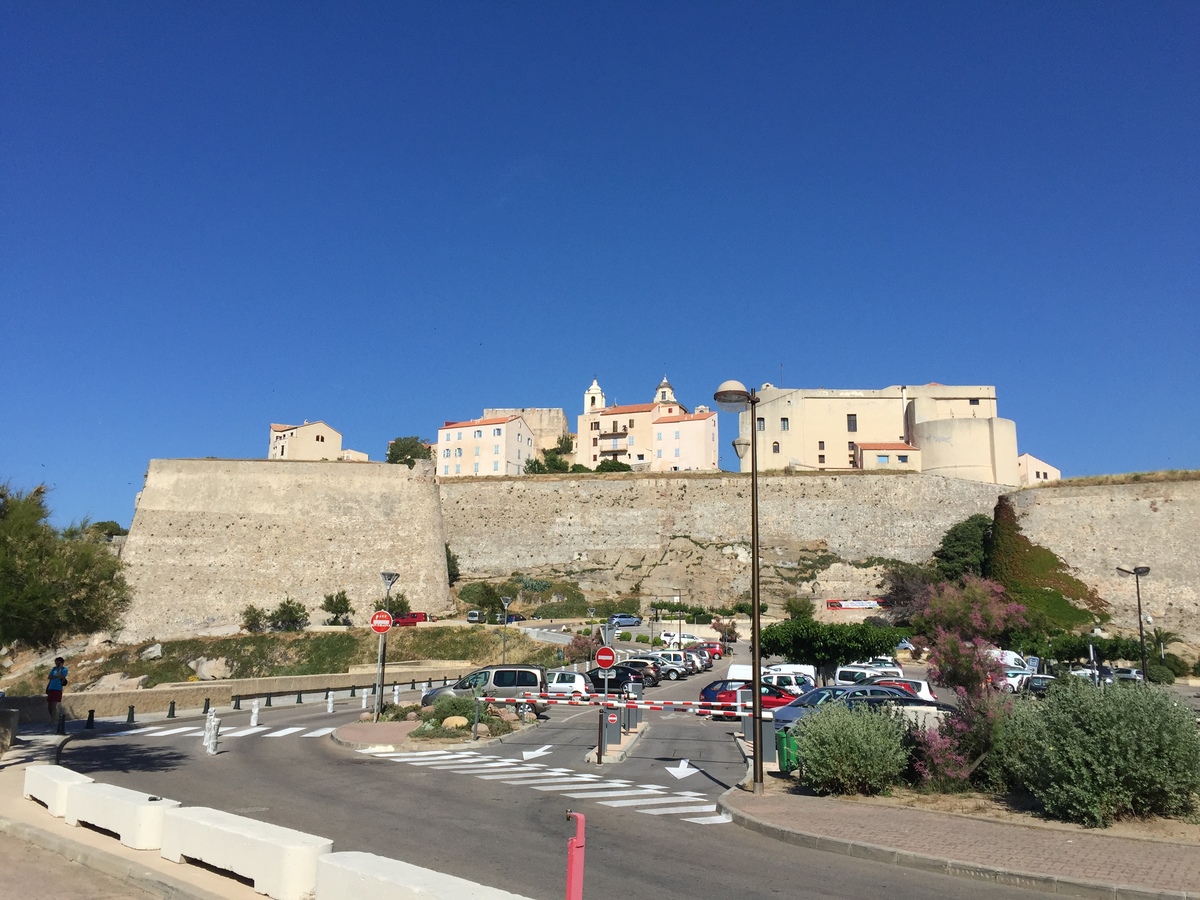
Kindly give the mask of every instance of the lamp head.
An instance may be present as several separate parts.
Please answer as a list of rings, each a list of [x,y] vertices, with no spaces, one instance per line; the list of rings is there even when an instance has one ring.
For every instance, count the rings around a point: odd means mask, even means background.
[[[1134,574],[1138,576],[1144,576],[1149,574],[1150,570],[1149,566],[1139,566],[1134,568]]]
[[[390,589],[399,578],[399,574],[394,572],[385,571],[380,573],[381,578],[386,587]]]
[[[728,380],[720,384],[714,395],[714,400],[724,412],[736,413],[745,409],[750,399],[750,392],[741,382],[734,380]]]
[[[750,447],[750,438],[738,437],[732,441],[732,445],[739,460],[744,458],[746,453]]]

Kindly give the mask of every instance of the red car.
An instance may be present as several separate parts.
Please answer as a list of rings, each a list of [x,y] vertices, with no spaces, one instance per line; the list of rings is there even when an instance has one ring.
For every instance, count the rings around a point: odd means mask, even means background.
[[[426,612],[410,612],[405,614],[395,616],[393,620],[393,627],[416,626],[418,622],[436,621],[436,618],[431,618]]]
[[[786,706],[797,698],[795,696],[772,685],[761,684],[761,701],[763,709],[774,709]],[[725,690],[717,693],[714,701],[719,704],[730,704],[737,703],[739,699],[738,695],[739,691],[748,691],[752,688],[750,683],[744,682],[737,688]],[[721,718],[732,718],[732,716],[721,716]],[[714,713],[713,718],[717,719],[718,715]]]
[[[714,660],[723,658],[724,652],[720,643],[711,641],[706,641],[688,645],[685,649],[699,648],[707,651]]]

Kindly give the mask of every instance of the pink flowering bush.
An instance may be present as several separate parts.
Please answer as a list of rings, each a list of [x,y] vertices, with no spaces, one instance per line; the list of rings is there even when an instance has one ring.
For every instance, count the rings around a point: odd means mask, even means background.
[[[997,733],[1012,716],[1013,700],[1009,695],[991,692],[972,695],[959,687],[958,692],[959,708],[945,717],[938,728],[923,731],[915,730],[912,735],[912,769],[920,785],[939,792],[965,791],[973,786],[998,787],[995,767],[986,764]]]

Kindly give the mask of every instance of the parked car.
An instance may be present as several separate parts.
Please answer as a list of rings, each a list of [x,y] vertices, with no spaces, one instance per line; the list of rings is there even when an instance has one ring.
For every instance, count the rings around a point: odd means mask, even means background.
[[[683,672],[685,677],[695,673],[684,652],[679,650],[664,650],[656,651],[650,655],[664,660],[679,668]]]
[[[627,693],[627,686],[634,683],[644,685],[644,680],[640,671],[620,663],[609,670],[594,668],[585,673],[586,677],[592,686],[593,692],[598,693],[607,693]],[[611,674],[606,681],[602,674],[607,671]]]
[[[421,706],[433,705],[437,699],[447,696],[471,697],[477,695],[515,698],[527,693],[542,693],[547,691],[546,670],[541,666],[512,664],[486,666],[467,675],[450,685],[434,687],[424,692],[421,699]],[[541,701],[531,701],[529,705],[539,715],[544,714],[549,705]]]
[[[424,622],[431,621],[431,617],[427,613],[414,611],[398,615],[393,618],[393,627],[398,627],[415,626],[420,622]]]
[[[714,703],[718,702],[716,698],[722,692],[730,690],[735,690],[746,683],[739,679],[719,679],[711,682],[702,689],[699,694],[699,698],[700,702]],[[707,713],[701,712],[702,715]]]
[[[872,685],[863,686],[836,686],[817,688],[798,698],[793,699],[791,703],[774,711],[775,726],[777,730],[785,729],[824,704],[830,702],[862,702],[874,706],[889,702],[898,705],[926,706],[930,705],[901,689]]]
[[[760,676],[762,683],[775,686],[795,696],[800,696],[815,687],[815,682],[809,679],[807,675],[799,673],[779,673],[769,672]]]
[[[999,689],[1007,693],[1014,694],[1021,690],[1031,673],[1025,669],[1017,668],[1007,668],[1004,674],[1004,680],[997,685]]]
[[[642,619],[638,616],[628,613],[616,613],[608,618],[608,624],[623,627],[642,626]]]
[[[483,611],[477,610],[470,610],[467,614],[467,623],[474,624],[484,623],[486,620],[486,615]]]
[[[1111,685],[1114,679],[1113,672],[1108,666],[1102,666],[1095,668],[1080,666],[1074,666],[1069,671],[1069,675],[1086,678],[1096,684],[1102,683],[1107,685]]]
[[[765,684],[760,684],[761,704],[764,709],[776,709],[786,706],[797,698],[793,695],[773,685]],[[715,702],[719,704],[733,704],[739,701],[739,693],[744,692],[748,694],[752,691],[752,685],[748,683],[742,683],[736,687],[717,692]],[[732,713],[714,712],[712,716],[714,720],[720,718],[737,718]]]
[[[666,645],[671,648],[678,649],[682,644],[697,643],[702,639],[692,633],[682,632],[664,631],[659,635]]]
[[[1113,671],[1113,677],[1117,680],[1137,681],[1139,682],[1144,680],[1143,672],[1138,668],[1126,667],[1116,667]]]
[[[506,623],[511,624],[517,622],[527,621],[527,619],[524,615],[517,613],[509,613],[505,619]]]
[[[854,662],[849,665],[873,669],[880,674],[885,674],[900,678],[906,677],[903,669],[894,658],[885,656],[879,656],[863,661]]]
[[[834,684],[842,686],[860,684],[875,676],[884,675],[891,675],[895,677],[904,677],[893,672],[889,672],[874,668],[860,665],[847,665],[836,668],[834,678]]]
[[[725,650],[720,642],[712,641],[702,641],[695,644],[690,644],[683,649],[689,650],[698,648],[706,650],[714,660],[722,659],[725,654]]]
[[[633,659],[640,659],[652,662],[658,670],[659,680],[678,680],[688,677],[690,672],[677,662],[658,655],[644,655]]]
[[[1051,686],[1056,680],[1054,676],[1050,675],[1041,675],[1035,674],[1028,678],[1023,686],[1022,690],[1029,695],[1039,699],[1044,697]]]
[[[693,670],[697,674],[712,668],[712,664],[711,659],[701,652],[685,650],[684,654]]]
[[[573,697],[579,697],[593,693],[590,682],[580,673],[569,670],[552,670],[547,673],[547,684],[549,693],[556,693],[567,694]]]
[[[932,691],[927,681],[907,678],[898,678],[886,675],[880,675],[868,679],[862,684],[876,684],[889,687],[896,687],[907,691],[917,697],[931,703],[938,702],[937,697]]]
[[[817,678],[817,674],[815,666],[807,664],[783,663],[770,665],[766,671],[772,673],[801,674],[805,676],[815,685]]]
[[[653,687],[660,683],[662,677],[657,666],[652,661],[640,658],[631,658],[624,661],[622,664],[628,667],[638,669],[642,674],[645,686],[648,687]]]

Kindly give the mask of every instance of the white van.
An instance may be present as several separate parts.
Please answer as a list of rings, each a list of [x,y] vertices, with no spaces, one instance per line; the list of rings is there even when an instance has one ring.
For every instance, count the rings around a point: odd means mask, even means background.
[[[890,674],[875,668],[857,665],[847,665],[836,668],[833,684],[839,686],[843,686],[859,684],[869,678],[885,674]]]
[[[682,645],[701,642],[701,638],[693,634],[684,632],[678,633],[670,631],[664,631],[659,636],[668,647],[674,648],[678,648]]]
[[[1013,651],[997,649],[989,650],[990,655],[998,659],[1005,668],[1032,671],[1025,659]]]
[[[777,664],[767,667],[767,672],[771,673],[786,674],[799,674],[807,676],[815,685],[817,678],[817,674],[815,666],[803,664]]]

